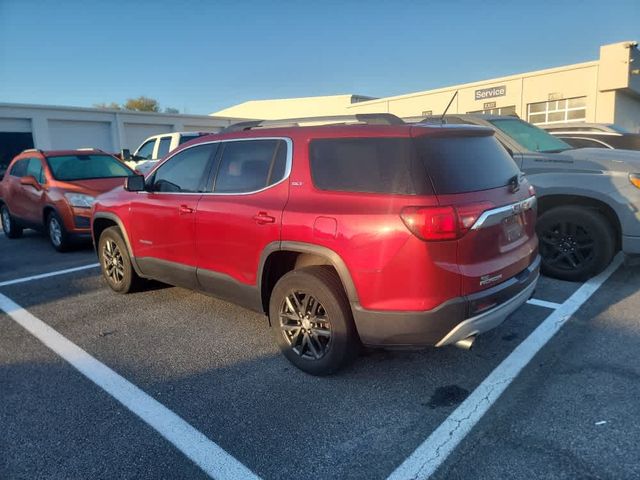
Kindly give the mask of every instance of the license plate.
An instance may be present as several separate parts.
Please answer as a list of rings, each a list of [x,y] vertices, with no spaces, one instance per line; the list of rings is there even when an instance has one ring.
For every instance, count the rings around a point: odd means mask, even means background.
[[[503,220],[503,230],[506,238],[508,242],[512,242],[517,240],[521,238],[524,234],[523,221],[521,215],[515,215],[508,217]]]

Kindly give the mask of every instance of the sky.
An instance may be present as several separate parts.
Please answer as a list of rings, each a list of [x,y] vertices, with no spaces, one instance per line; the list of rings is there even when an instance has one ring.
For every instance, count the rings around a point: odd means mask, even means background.
[[[176,1],[66,0],[0,0],[0,102],[82,106],[117,102],[143,95],[158,99],[162,108],[173,107],[185,113],[206,114],[249,100],[352,93],[379,97],[397,95],[528,71],[598,59],[599,45],[629,40],[640,40],[640,0],[576,1],[464,1],[460,0],[344,1],[215,1],[193,0]]]

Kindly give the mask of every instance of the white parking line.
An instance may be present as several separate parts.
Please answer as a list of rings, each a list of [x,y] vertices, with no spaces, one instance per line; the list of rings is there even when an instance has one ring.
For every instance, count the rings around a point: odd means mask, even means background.
[[[69,363],[90,380],[109,394],[155,430],[202,469],[206,473],[213,478],[224,480],[247,479],[259,479],[256,475],[238,461],[176,414],[79,347],[45,323],[5,296],[0,293],[0,309],[7,313],[10,317],[54,352]]]
[[[25,277],[17,279],[0,282],[0,287],[22,283],[40,279],[47,278],[64,274],[95,268],[99,267],[100,263],[91,264],[82,266],[59,270],[52,272]]]
[[[532,298],[527,301],[528,304],[530,304],[555,310],[561,307],[563,305],[553,302],[546,301],[544,300],[536,299]]]
[[[581,286],[576,292],[552,313],[507,357],[491,373],[427,439],[389,476],[389,480],[422,479],[429,478],[444,462],[517,376],[536,354],[560,329],[577,309],[589,299],[621,264],[624,258],[619,253],[607,269]]]

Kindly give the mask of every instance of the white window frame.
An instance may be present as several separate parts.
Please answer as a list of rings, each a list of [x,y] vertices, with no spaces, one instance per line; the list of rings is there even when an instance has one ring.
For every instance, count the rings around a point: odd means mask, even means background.
[[[515,113],[517,114],[515,105],[506,105],[508,106],[496,107],[489,109],[485,109],[467,112],[467,114],[478,114],[501,115],[511,115]],[[503,110],[506,109],[513,109],[513,112],[505,113]]]
[[[552,100],[541,102],[535,102],[527,104],[527,121],[535,125],[544,125],[563,124],[569,122],[577,122],[586,120],[586,96],[581,97],[575,97],[564,99]],[[584,106],[574,107],[568,107],[570,101],[576,99],[585,99]],[[584,117],[568,119],[569,112],[584,110]],[[557,113],[563,113],[563,120],[557,120],[549,121],[550,114],[554,114]],[[543,111],[531,112],[531,107],[534,105],[540,105],[544,104],[545,108]],[[544,115],[545,121],[543,122],[533,122],[531,119],[532,114],[534,116],[539,116]],[[565,107],[561,108],[558,107],[558,102],[565,102]],[[548,108],[553,105],[553,108]]]

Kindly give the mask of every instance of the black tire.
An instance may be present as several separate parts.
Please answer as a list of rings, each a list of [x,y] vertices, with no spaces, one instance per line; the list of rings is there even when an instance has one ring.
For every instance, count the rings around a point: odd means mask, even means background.
[[[71,239],[65,228],[62,220],[58,214],[52,211],[47,215],[46,232],[52,246],[59,252],[65,252],[69,251],[72,245]]]
[[[360,344],[349,303],[340,280],[334,270],[327,266],[311,266],[291,271],[284,275],[276,284],[271,295],[269,307],[269,317],[274,336],[284,356],[297,367],[307,373],[320,376],[330,374],[347,365],[357,356]],[[294,299],[298,300],[294,306],[299,308],[290,309]],[[302,311],[307,313],[304,318],[299,315]]]
[[[98,244],[98,254],[101,266],[103,276],[110,288],[116,292],[124,294],[136,291],[142,288],[144,284],[144,280],[138,276],[133,267],[131,261],[126,244],[118,227],[108,227],[101,233]]]
[[[5,204],[0,207],[0,216],[2,224],[3,231],[6,237],[11,239],[15,239],[21,237],[23,233],[23,228],[19,225],[15,219],[10,213]]]
[[[542,258],[541,272],[548,276],[569,281],[584,281],[604,270],[611,261],[615,252],[616,247],[615,230],[605,216],[596,210],[585,207],[573,206],[560,206],[547,211],[539,217],[536,228],[540,243],[540,251]]]

